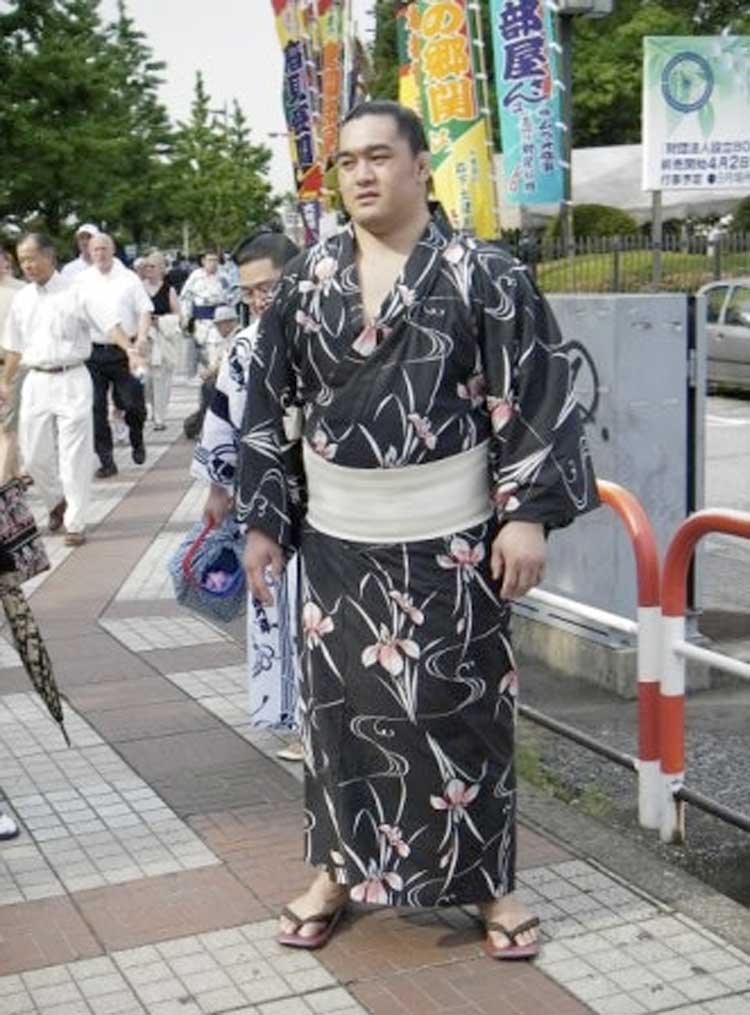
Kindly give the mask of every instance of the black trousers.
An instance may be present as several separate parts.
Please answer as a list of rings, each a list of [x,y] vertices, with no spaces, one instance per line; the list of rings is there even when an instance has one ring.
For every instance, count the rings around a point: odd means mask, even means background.
[[[130,372],[127,354],[117,345],[93,344],[91,356],[87,363],[92,379],[94,390],[93,414],[94,418],[94,445],[96,453],[103,464],[113,460],[113,440],[108,418],[108,394],[111,387],[115,406],[124,409],[126,422],[129,432],[131,447],[136,448],[143,443],[143,429],[146,418],[146,410],[143,386]]]

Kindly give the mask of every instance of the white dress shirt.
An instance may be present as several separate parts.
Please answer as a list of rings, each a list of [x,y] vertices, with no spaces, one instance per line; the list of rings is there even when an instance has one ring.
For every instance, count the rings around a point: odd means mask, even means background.
[[[6,320],[13,300],[18,291],[23,287],[24,283],[10,275],[0,278],[0,346],[2,343],[2,337]]]
[[[91,266],[80,254],[78,257],[64,265],[60,272],[63,278],[68,282],[74,281],[80,274]]]
[[[45,284],[28,283],[15,294],[6,322],[2,345],[5,349],[20,354],[23,366],[46,368],[79,364],[89,357],[91,349],[89,330],[77,290],[66,282],[56,271]],[[110,328],[118,321],[113,318]]]
[[[111,333],[115,323],[119,323],[126,336],[132,338],[138,333],[139,320],[143,314],[153,312],[153,304],[138,276],[115,259],[110,270],[104,274],[97,266],[90,267],[76,278],[75,287],[79,291],[84,311],[89,323],[92,341],[97,344],[113,344]]]

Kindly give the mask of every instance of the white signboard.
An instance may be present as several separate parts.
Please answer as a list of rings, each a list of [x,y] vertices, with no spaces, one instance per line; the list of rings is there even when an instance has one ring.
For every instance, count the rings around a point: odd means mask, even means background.
[[[643,130],[643,190],[750,189],[750,37],[717,36],[705,37],[644,37]]]

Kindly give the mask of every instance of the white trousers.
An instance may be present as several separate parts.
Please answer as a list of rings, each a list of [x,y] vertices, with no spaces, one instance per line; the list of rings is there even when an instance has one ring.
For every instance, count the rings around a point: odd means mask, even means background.
[[[165,422],[171,392],[174,369],[172,365],[162,363],[161,365],[150,367],[146,387],[146,400],[151,403],[153,414],[154,423],[161,424]]]
[[[22,391],[19,425],[20,445],[26,469],[34,480],[36,491],[50,511],[64,498],[68,502],[63,521],[68,532],[83,532],[90,499],[94,460],[93,445],[93,387],[88,368],[82,367],[62,373],[51,373],[29,370]]]

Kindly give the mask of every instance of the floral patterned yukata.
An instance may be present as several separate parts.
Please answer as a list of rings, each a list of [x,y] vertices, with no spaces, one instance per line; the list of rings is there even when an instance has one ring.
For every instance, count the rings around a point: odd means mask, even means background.
[[[262,320],[252,362],[240,450],[239,513],[248,526],[301,551],[301,731],[306,753],[306,858],[349,885],[354,900],[406,906],[454,905],[498,898],[514,889],[515,837],[514,717],[518,684],[508,636],[509,606],[490,577],[490,544],[502,522],[516,518],[558,528],[597,504],[594,477],[557,325],[524,268],[500,249],[453,233],[441,218],[433,217],[372,324],[365,323],[351,227],[288,263],[276,297]],[[300,432],[316,452],[332,463],[360,469],[396,469],[457,455],[487,440],[493,513],[487,522],[442,538],[391,544],[355,542],[324,535],[306,522]]]

